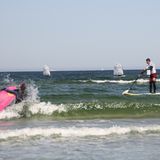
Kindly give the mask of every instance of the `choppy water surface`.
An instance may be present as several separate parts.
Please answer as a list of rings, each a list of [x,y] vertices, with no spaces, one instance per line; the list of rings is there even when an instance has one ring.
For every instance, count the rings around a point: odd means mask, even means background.
[[[159,96],[140,96],[130,97],[122,96],[122,92],[130,87],[139,72],[140,71],[125,71],[126,77],[120,78],[113,77],[111,71],[76,71],[72,72],[53,72],[51,77],[44,77],[41,72],[22,72],[0,73],[1,83],[0,81],[1,88],[11,85],[16,85],[25,80],[27,87],[28,96],[24,102],[11,106],[0,113],[0,159],[75,159],[132,159],[139,159],[146,160],[155,159],[159,156],[160,124],[160,100]],[[148,80],[145,76],[137,81],[132,91],[135,93],[144,93],[148,92]],[[159,86],[159,78],[156,85],[160,93]]]

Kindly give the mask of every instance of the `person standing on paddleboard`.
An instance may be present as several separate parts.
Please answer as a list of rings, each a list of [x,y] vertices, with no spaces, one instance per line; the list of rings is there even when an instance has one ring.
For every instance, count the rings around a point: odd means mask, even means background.
[[[147,65],[146,68],[140,73],[142,74],[147,71],[151,72],[148,74],[150,74],[149,85],[149,89],[150,93],[156,93],[156,80],[157,76],[155,64],[152,62],[150,58],[147,58],[146,61]]]

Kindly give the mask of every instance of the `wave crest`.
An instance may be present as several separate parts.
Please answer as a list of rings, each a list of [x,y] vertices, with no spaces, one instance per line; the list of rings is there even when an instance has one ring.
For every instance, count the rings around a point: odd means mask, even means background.
[[[104,102],[99,102],[95,101],[97,102],[91,102],[72,104],[53,104],[49,102],[41,102],[33,103],[23,102],[9,107],[5,110],[1,112],[0,113],[0,119],[7,119],[20,118],[24,118],[37,117],[35,116],[41,117],[45,116],[46,117],[51,117],[55,119],[83,119],[104,118],[125,118],[152,117],[159,117],[160,111],[160,107],[156,104],[148,104],[133,102]]]
[[[156,125],[154,126],[133,126],[127,127],[115,126],[108,128],[98,128],[96,127],[92,128],[84,127],[80,128],[76,127],[60,128],[27,128],[23,129],[7,130],[2,130],[0,133],[0,140],[4,140],[11,139],[18,137],[22,139],[25,139],[39,136],[42,137],[48,137],[52,136],[59,137],[77,137],[96,136],[108,136],[117,135],[136,134],[160,134],[160,125]]]
[[[96,80],[93,79],[89,80],[79,80],[79,82],[84,83],[90,83],[88,82],[95,83],[99,83],[97,84],[105,83],[109,83],[124,84],[129,84],[134,82],[136,80]],[[137,84],[142,84],[150,82],[149,81],[149,79],[139,79],[135,82],[137,82]],[[157,82],[160,82],[160,79],[157,79]]]

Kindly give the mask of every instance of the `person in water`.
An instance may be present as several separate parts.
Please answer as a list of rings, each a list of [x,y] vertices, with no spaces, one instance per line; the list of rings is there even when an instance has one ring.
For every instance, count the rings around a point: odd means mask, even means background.
[[[23,101],[26,96],[26,84],[24,82],[20,84],[18,90],[17,88],[17,93],[16,102],[18,103],[22,101],[22,99]]]
[[[150,77],[149,82],[149,89],[150,93],[156,93],[156,80],[157,76],[155,64],[152,62],[150,58],[147,58],[146,61],[147,65],[146,68],[140,73],[142,74],[148,70],[149,70]]]
[[[16,97],[16,103],[18,103],[22,101],[22,99],[23,101],[26,96],[26,84],[24,82],[20,84],[18,88],[14,90],[10,90],[6,88],[2,89],[3,90],[4,90],[15,95]]]

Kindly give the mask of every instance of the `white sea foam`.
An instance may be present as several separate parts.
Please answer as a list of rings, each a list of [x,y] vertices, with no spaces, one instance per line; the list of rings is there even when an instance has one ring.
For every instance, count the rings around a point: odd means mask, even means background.
[[[76,113],[76,111],[81,110],[86,110],[86,111],[98,109],[96,110],[102,110],[105,108],[115,108],[113,109],[120,108],[118,109],[126,108],[126,107],[125,103],[119,103],[115,102],[103,105],[101,105],[98,103],[90,104],[86,103],[68,104],[53,104],[49,102],[39,102],[35,103],[21,102],[21,103],[13,105],[14,106],[7,107],[4,111],[0,112],[0,120],[4,119],[8,119],[25,117],[29,117],[37,115],[52,116],[56,113],[60,114],[61,113],[66,113],[72,111]],[[134,108],[141,108],[145,107],[145,104],[134,103]],[[133,107],[133,103],[129,103],[131,104],[127,104],[128,107]]]
[[[4,110],[0,112],[0,120],[5,119],[20,118],[21,117],[20,113],[23,109],[24,103],[23,101],[22,103],[16,104],[13,105],[8,107]]]
[[[91,128],[85,127],[77,128],[79,127],[58,128],[40,128],[42,127],[34,128],[29,128],[10,130],[1,130],[0,135],[0,140],[5,140],[9,138],[16,138],[16,137],[24,139],[38,136],[45,137],[55,136],[66,137],[76,137],[95,136],[103,136],[120,135],[133,134],[131,133],[138,134],[160,134],[160,125],[156,125],[154,126],[145,126],[139,127],[141,126],[135,126],[125,127],[115,126],[108,128],[99,128],[95,127]]]
[[[1,112],[0,113],[0,120],[5,119],[20,118],[24,116],[26,115],[24,114],[29,114],[29,118],[32,115],[37,115],[37,114],[41,115],[45,115],[49,116],[56,112],[58,113],[67,112],[69,111],[67,110],[76,110],[80,109],[87,110],[88,108],[87,106],[82,103],[76,104],[65,105],[63,104],[53,104],[49,102],[36,102],[34,103],[25,101],[18,104],[15,104],[6,108],[6,109]],[[98,109],[103,109],[103,106],[100,106],[98,103],[95,107]],[[91,107],[90,107],[91,109],[93,108]]]
[[[113,83],[126,84],[134,82],[131,80],[132,81],[122,80],[91,80],[91,82],[96,83]]]
[[[19,112],[9,111],[7,109],[0,112],[0,120],[5,119],[18,118],[21,116],[17,113]]]
[[[37,114],[50,115],[54,113],[52,112],[59,112],[57,113],[66,112],[66,107],[63,105],[56,105],[49,103],[51,102],[46,103],[44,102],[40,102],[42,103],[37,103],[32,105],[32,106],[29,107],[29,112],[30,110],[32,114]]]
[[[101,83],[110,83],[125,84],[129,84],[134,82],[136,80],[96,80],[90,79],[92,80],[80,80],[80,82],[84,83],[91,82],[100,84]],[[150,82],[149,81],[149,79],[139,79],[136,81],[138,84],[142,84]],[[160,79],[157,79],[157,82],[160,82]]]
[[[61,113],[62,112],[67,112],[67,108],[66,106],[62,104],[58,105],[52,104],[49,102],[48,103],[44,102],[35,103],[21,102],[23,103],[16,104],[6,108],[6,109],[1,112],[0,113],[0,120],[5,119],[20,118],[27,115],[24,115],[29,113],[31,115],[29,116],[38,114],[42,115],[46,115],[50,116],[51,115],[55,112]]]

